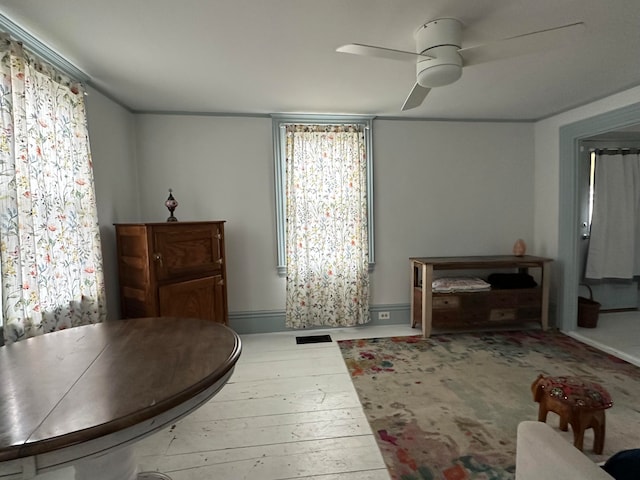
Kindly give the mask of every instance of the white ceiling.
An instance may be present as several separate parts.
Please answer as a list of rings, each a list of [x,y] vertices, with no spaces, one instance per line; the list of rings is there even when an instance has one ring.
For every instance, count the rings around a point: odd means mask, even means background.
[[[289,113],[337,113],[419,118],[537,120],[640,84],[640,0],[151,0],[0,0],[0,12],[88,74],[94,86],[134,111],[161,111],[250,114]],[[463,77],[454,84],[432,90],[421,107],[401,113],[400,108],[415,80],[415,67],[410,63],[336,53],[335,48],[346,43],[361,43],[415,51],[413,32],[426,21],[443,17],[457,17],[465,26],[462,47],[578,21],[586,22],[586,32],[580,40],[555,49],[464,68]]]

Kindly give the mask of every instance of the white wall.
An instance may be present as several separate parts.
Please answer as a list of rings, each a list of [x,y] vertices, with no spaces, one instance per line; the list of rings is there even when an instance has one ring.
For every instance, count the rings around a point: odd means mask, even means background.
[[[93,164],[97,206],[104,262],[105,285],[107,298],[108,319],[120,318],[117,274],[117,258],[113,223],[131,221],[139,217],[139,209],[136,165],[134,153],[135,142],[134,115],[94,90],[89,89],[87,100],[87,113]]]
[[[179,205],[174,213],[178,220],[226,220],[225,229],[229,311],[234,312],[283,309],[284,281],[276,274],[275,210],[271,122],[270,118],[160,115],[139,115],[137,121],[142,221],[165,221],[169,214],[164,204],[170,187]]]
[[[533,125],[521,123],[489,123],[374,120],[374,185],[376,268],[372,276],[372,304],[409,304],[409,256],[509,254],[516,238],[533,239]],[[226,219],[229,308],[231,312],[284,310],[284,281],[276,275],[276,252],[272,138],[270,118],[161,115],[138,115],[136,119],[138,140],[137,155],[140,175],[141,221],[164,221],[169,214],[163,204],[171,187],[179,204],[175,214],[179,220]]]
[[[373,303],[409,303],[409,257],[428,256],[511,254],[516,238],[532,239],[533,233],[533,132],[531,124],[379,120],[374,123],[376,251],[377,265],[372,280]]]

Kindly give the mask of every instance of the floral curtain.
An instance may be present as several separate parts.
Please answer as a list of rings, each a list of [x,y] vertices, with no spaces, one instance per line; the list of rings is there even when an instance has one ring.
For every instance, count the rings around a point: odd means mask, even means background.
[[[5,341],[9,343],[56,330],[102,321],[106,314],[101,249],[96,210],[91,160],[82,87],[73,83],[23,49],[20,44],[2,36],[0,40],[0,265],[2,324]]]
[[[366,149],[363,132],[359,126],[288,125],[286,132],[286,240],[287,263],[286,324],[293,329],[314,326],[351,326],[369,322],[369,300]]]

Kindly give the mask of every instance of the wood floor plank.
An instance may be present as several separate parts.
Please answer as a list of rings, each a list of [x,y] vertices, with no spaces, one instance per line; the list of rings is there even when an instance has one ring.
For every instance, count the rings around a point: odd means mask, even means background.
[[[173,480],[199,480],[222,479],[245,480],[274,480],[301,478],[313,476],[384,469],[384,463],[371,435],[364,436],[241,448],[229,449],[180,455],[146,456],[139,457],[142,469],[163,472],[171,476]]]
[[[301,377],[269,379],[261,379],[250,381],[229,382],[211,401],[216,402],[254,398],[263,398],[275,395],[282,395],[290,393],[301,393],[317,391],[328,392],[356,392],[349,374],[327,374],[325,375],[312,375]]]
[[[249,416],[211,420],[205,416],[199,417],[196,412],[192,415],[185,418],[176,424],[178,426],[185,424],[204,425],[211,430],[218,429],[221,431],[226,432],[232,429],[238,429],[251,427],[256,428],[271,427],[275,425],[292,425],[303,423],[333,421],[356,420],[367,419],[361,408],[359,407],[342,408],[288,413],[274,415],[254,416]]]
[[[280,360],[270,361],[266,359],[262,362],[255,364],[250,364],[246,363],[237,365],[231,378],[233,382],[258,380],[262,379],[298,377],[311,375],[347,373],[346,365],[341,357],[333,357],[324,358],[304,357],[293,360]]]
[[[300,480],[390,480],[390,476],[388,470],[385,468],[381,469],[362,471],[348,472],[335,474],[321,475],[315,475],[307,477],[296,477]],[[284,480],[288,479],[280,479]]]
[[[173,438],[167,451],[169,455],[195,452],[219,450],[227,448],[239,448],[253,446],[280,444],[361,435],[371,435],[371,430],[365,418],[357,419],[330,420],[320,421],[303,421],[293,424],[276,424],[265,426],[255,426],[238,418],[235,422],[226,422],[231,428],[221,429],[213,422],[199,423],[181,423],[173,432]],[[243,427],[234,429],[234,423]]]
[[[282,395],[275,395],[264,398],[251,398],[244,400],[237,400],[217,402],[209,402],[192,414],[203,420],[216,420],[234,418],[242,418],[269,415],[276,415],[301,412],[309,412],[357,407],[360,405],[357,395],[351,392],[304,392],[299,394],[293,393]]]
[[[216,450],[216,446],[207,439],[214,436],[225,441],[221,448],[231,448],[254,445],[328,438],[326,425],[331,425],[332,435],[339,437],[347,435],[360,435],[371,434],[371,430],[361,408],[347,408],[341,409],[310,412],[208,421],[201,421],[195,414],[187,417],[182,420],[145,440],[138,446],[138,455],[158,455],[190,452],[185,444],[193,445],[191,452],[206,450]],[[309,432],[303,440],[300,431],[301,427]],[[295,440],[290,439],[295,435]]]
[[[286,349],[251,350],[247,347],[245,350],[246,355],[241,356],[240,364],[249,363],[261,363],[266,360],[270,361],[281,360],[293,360],[301,358],[322,358],[335,357],[337,348],[336,344],[328,344],[328,346],[319,347],[307,345],[294,345]]]

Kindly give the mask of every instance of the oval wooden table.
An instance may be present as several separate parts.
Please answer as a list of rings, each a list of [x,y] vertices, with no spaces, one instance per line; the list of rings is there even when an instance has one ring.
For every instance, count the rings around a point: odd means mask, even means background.
[[[193,411],[214,396],[230,378],[241,351],[241,341],[237,334],[223,325],[199,319],[162,317],[112,321],[55,332],[0,347],[0,480],[36,478],[40,474],[73,464],[76,480],[133,480],[139,475],[130,449],[136,441],[169,425]],[[160,474],[141,473],[140,478],[170,478]]]

